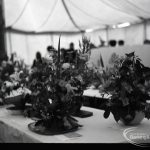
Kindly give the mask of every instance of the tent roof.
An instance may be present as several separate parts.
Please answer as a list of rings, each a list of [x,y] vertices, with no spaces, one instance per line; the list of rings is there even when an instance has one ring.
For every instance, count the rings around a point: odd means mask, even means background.
[[[98,29],[102,29],[107,27],[126,22],[130,22],[132,24],[140,22],[144,19],[150,19],[150,0],[4,0],[5,20],[6,29],[10,29],[16,31],[24,33],[58,33],[62,32],[67,33],[75,33],[94,30]]]

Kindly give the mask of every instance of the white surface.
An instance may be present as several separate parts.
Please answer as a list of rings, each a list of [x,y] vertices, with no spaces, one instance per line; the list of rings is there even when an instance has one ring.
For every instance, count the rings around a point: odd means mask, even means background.
[[[99,91],[98,89],[88,89],[84,91],[83,96],[94,97],[98,98],[102,98],[106,99],[110,98],[110,95],[106,94],[103,96],[102,95]]]
[[[63,31],[72,32],[80,31],[73,24],[70,20],[62,4],[62,0],[3,0],[5,5],[5,19],[6,27],[16,28],[20,30],[41,32],[46,31],[51,31],[55,34],[46,34],[37,36],[33,35],[19,34],[10,32],[6,32],[6,38],[7,50],[9,57],[11,52],[16,52],[19,57],[23,58],[28,65],[32,65],[33,60],[37,51],[41,52],[43,57],[45,55],[47,46],[52,45],[56,48],[58,47],[58,43],[59,35],[55,35],[56,31],[60,33]],[[99,47],[100,43],[100,37],[105,41],[107,41],[107,35],[108,33],[108,40],[114,39],[118,41],[120,39],[125,41],[125,45],[142,45],[144,40],[144,24],[137,24],[129,27],[116,29],[109,29],[107,33],[106,29],[106,25],[112,25],[118,23],[128,22],[135,23],[141,20],[135,16],[140,16],[144,18],[150,18],[149,8],[150,6],[150,0],[130,0],[134,5],[130,4],[124,0],[79,0],[65,0],[67,6],[73,19],[79,27],[84,30],[88,29],[103,28],[103,29],[92,32],[85,34],[90,37],[92,43]],[[79,46],[79,40],[81,40],[82,34],[62,34],[61,43],[61,48],[69,48],[69,43],[74,42],[77,49]],[[146,38],[150,40],[150,20],[146,26]],[[22,12],[25,5],[26,5],[26,9]],[[19,16],[21,18],[18,20]]]
[[[26,31],[38,31],[36,32],[45,31],[79,31],[78,27],[83,30],[90,29],[104,28],[108,25],[113,25],[119,23],[129,22],[133,23],[142,21],[136,16],[144,18],[150,18],[150,10],[149,12],[150,0],[127,0],[129,1],[121,0],[91,0],[64,0],[69,11],[71,16],[76,24],[76,25],[73,24],[68,15],[63,4],[61,0],[25,0],[4,0],[5,7],[6,27],[11,26],[14,28]]]
[[[115,53],[121,57],[121,56],[125,56],[126,52],[127,53],[135,52],[135,55],[139,57],[142,61],[142,62],[145,66],[150,67],[150,62],[149,58],[150,54],[150,45],[146,45],[140,46],[141,45],[137,45],[135,46],[131,46],[115,47],[105,47],[94,49],[92,51],[90,59],[90,62],[93,62],[97,67],[97,62],[100,58],[100,54],[101,54],[105,68],[106,66],[110,66],[109,61],[110,58],[113,53]]]
[[[84,126],[75,132],[72,132],[68,134],[59,135],[53,136],[45,136],[39,135],[30,131],[27,126],[29,123],[33,122],[32,120],[28,118],[24,118],[23,116],[13,116],[9,114],[5,108],[0,108],[0,140],[5,141],[3,142],[8,142],[35,143],[39,142],[44,143],[118,143],[127,142],[123,136],[123,130],[129,127],[117,124],[111,115],[109,119],[104,119],[103,116],[103,111],[100,110],[84,107],[81,109],[93,112],[93,116],[88,118],[77,118],[79,122],[79,123]],[[140,130],[144,130],[149,129],[150,123],[149,121],[145,120],[138,126],[137,126]],[[73,136],[71,137],[73,138],[68,138],[67,135]],[[75,137],[78,136],[77,134],[82,135],[79,137]]]

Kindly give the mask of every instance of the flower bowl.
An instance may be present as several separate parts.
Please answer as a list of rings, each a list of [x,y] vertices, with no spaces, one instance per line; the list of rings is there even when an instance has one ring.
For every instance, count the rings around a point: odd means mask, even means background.
[[[8,107],[7,109],[8,113],[10,113],[12,115],[22,115],[23,113],[23,111],[13,106],[12,107]]]
[[[10,97],[6,97],[4,101],[6,105],[7,104],[12,104],[16,106],[17,108],[21,107],[20,108],[24,106],[23,95],[21,94],[16,96]]]
[[[135,115],[134,119],[129,122],[128,122],[124,119],[122,119],[121,117],[120,122],[126,125],[132,125],[130,126],[135,125],[136,125],[140,124],[145,117],[145,114],[141,111],[135,111]]]

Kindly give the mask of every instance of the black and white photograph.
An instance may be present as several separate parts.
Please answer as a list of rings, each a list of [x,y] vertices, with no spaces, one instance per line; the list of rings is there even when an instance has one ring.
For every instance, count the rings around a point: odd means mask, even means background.
[[[150,146],[150,0],[0,0],[0,144],[7,143],[18,143],[79,144],[125,144],[135,147],[141,147],[145,148]]]

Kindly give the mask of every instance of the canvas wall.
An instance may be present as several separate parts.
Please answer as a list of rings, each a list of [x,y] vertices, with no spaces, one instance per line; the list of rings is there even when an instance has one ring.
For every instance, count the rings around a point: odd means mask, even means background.
[[[111,47],[107,48],[109,47],[94,49],[93,48],[90,60],[90,62],[93,62],[96,66],[99,58],[100,60],[100,55],[101,55],[103,60],[105,68],[107,66],[109,66],[109,60],[113,52],[114,53],[115,53],[119,55],[119,56],[123,56],[126,54],[124,53],[129,53],[134,51],[136,55],[140,57],[144,65],[150,67],[150,45],[138,45],[134,46],[129,46],[119,47],[113,48]]]
[[[58,40],[59,36],[57,35],[28,35],[13,33],[7,32],[6,34],[6,38],[8,57],[12,51],[17,53],[19,57],[23,58],[27,64],[32,64],[36,52],[39,51],[43,54],[41,55],[44,56],[46,52],[46,47],[49,45],[53,45],[57,50],[58,44]],[[133,26],[120,29],[109,29],[108,32],[108,40],[113,39],[117,40],[117,41],[121,39],[125,41],[125,46],[143,45],[144,37],[144,25],[142,24],[138,24]],[[62,35],[61,38],[61,47],[66,48],[68,48],[70,42],[74,42],[76,50],[79,46],[79,40],[81,40],[82,36],[82,34],[78,34],[76,35]],[[96,32],[86,33],[86,34],[96,46],[100,45],[100,36],[103,41],[107,41],[107,37],[106,30],[101,30]],[[147,31],[146,33],[147,39],[150,39],[150,22],[148,22],[147,25]],[[107,44],[107,42],[106,42],[106,46]],[[115,46],[118,47],[118,46],[119,45]]]

